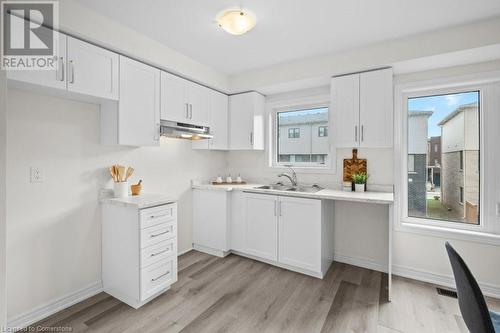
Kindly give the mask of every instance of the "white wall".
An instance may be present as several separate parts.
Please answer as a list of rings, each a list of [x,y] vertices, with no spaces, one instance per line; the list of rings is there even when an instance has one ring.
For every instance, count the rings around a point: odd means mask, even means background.
[[[5,294],[6,286],[6,93],[7,89],[6,82],[6,72],[0,70],[0,327],[5,327],[6,321],[6,298]]]
[[[465,116],[464,112],[461,112],[446,122],[442,127],[442,152],[445,153],[456,151],[464,150],[464,143],[465,139],[464,137],[465,131],[464,127],[465,125],[464,120]],[[477,126],[477,121],[475,125]]]
[[[100,212],[98,200],[99,188],[111,185],[107,171],[108,166],[115,163],[134,166],[136,174],[131,181],[143,180],[144,191],[169,194],[178,198],[178,240],[179,252],[191,248],[192,218],[190,179],[195,178],[209,178],[226,169],[226,153],[191,150],[191,141],[162,138],[161,146],[138,148],[103,146],[99,143],[99,106],[16,90],[8,89],[7,170],[9,176],[7,182],[7,229],[9,236],[7,241],[8,265],[7,285],[8,317],[12,318],[100,281]],[[45,174],[45,183],[29,183],[30,166],[41,167]]]
[[[408,119],[408,154],[427,154],[428,122],[429,115],[419,114],[416,112],[410,115]]]

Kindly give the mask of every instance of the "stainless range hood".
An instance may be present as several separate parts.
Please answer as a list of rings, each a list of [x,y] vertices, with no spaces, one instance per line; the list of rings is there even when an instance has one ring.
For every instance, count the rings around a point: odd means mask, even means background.
[[[185,139],[190,140],[198,140],[209,139],[213,138],[213,134],[211,136],[209,127],[188,124],[171,121],[161,120],[160,127],[160,132],[161,136],[173,138]]]

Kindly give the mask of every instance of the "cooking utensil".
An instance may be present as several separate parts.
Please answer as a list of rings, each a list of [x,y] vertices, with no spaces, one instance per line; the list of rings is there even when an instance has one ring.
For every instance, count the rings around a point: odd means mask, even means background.
[[[126,181],[133,175],[134,169],[135,168],[129,167],[128,168],[126,174],[125,181]]]

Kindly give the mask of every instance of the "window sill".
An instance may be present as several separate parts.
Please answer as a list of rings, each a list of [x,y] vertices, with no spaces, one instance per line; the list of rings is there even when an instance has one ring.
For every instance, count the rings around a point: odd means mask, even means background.
[[[425,225],[408,222],[402,222],[396,230],[399,232],[404,232],[440,238],[447,239],[455,239],[484,244],[500,246],[500,235],[494,233],[473,231],[469,230],[457,229],[434,226]]]
[[[336,170],[330,167],[323,167],[301,166],[292,166],[292,167],[296,172],[298,174],[321,174],[336,175]],[[290,170],[289,169],[289,167],[284,166],[280,165],[268,165],[268,169],[274,171],[280,171],[278,172]]]

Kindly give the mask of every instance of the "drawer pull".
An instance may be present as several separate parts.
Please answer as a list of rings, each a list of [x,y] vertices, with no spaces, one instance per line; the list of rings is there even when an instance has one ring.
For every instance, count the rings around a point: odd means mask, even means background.
[[[150,215],[150,219],[160,218],[163,217],[171,215],[169,214],[163,214],[161,215]]]
[[[168,247],[166,250],[165,248],[165,250],[154,253],[151,254],[150,257],[154,257],[161,254],[166,252],[170,250]]]
[[[156,234],[154,234],[150,235],[150,238],[154,238],[162,235],[170,233],[170,230],[167,230],[167,231]]]
[[[160,279],[165,276],[167,276],[170,272],[171,271],[167,271],[167,272],[155,278],[153,278],[152,277],[151,282],[154,282]]]

